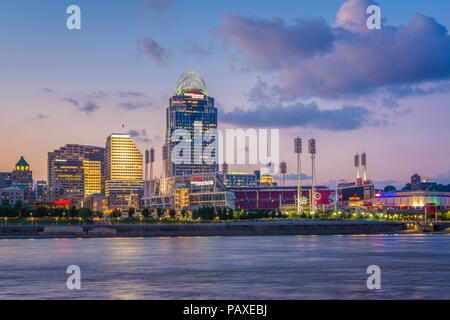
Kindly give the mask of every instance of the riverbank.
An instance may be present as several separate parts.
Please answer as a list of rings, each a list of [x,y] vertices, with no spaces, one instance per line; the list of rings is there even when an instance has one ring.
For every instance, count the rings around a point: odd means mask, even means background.
[[[330,235],[392,233],[404,232],[407,228],[406,223],[375,221],[352,221],[344,220],[340,221],[320,220],[291,220],[289,221],[234,222],[225,223],[185,224],[129,225],[89,225],[57,226],[29,225],[25,226],[9,225],[0,226],[0,238],[21,237],[137,237],[171,237],[194,236],[262,236],[285,235]]]

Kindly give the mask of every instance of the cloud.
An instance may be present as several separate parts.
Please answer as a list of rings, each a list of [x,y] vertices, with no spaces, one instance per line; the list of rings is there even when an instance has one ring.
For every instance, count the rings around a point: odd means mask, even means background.
[[[54,93],[55,91],[53,89],[47,88],[43,88],[40,90],[46,93]]]
[[[78,100],[73,98],[67,97],[68,98],[63,98],[62,100],[71,104],[77,107],[79,107],[80,104]]]
[[[444,184],[450,184],[450,170],[448,170],[447,173],[442,173],[431,179],[429,180],[431,181],[433,180],[439,183]]]
[[[94,92],[89,95],[91,98],[96,99],[102,98],[108,96],[108,93],[101,90],[98,90]]]
[[[142,130],[129,130],[128,133],[129,134],[131,138],[135,139],[137,141],[144,143],[151,143],[153,140],[150,138],[149,138],[145,129],[140,129]]]
[[[133,110],[140,109],[145,107],[149,107],[153,106],[153,103],[149,102],[145,103],[141,102],[122,102],[124,103],[119,103],[119,107],[124,109],[127,110]]]
[[[39,114],[35,117],[39,120],[45,120],[49,118],[49,116],[41,113],[42,114]]]
[[[132,97],[143,97],[147,96],[143,93],[134,91],[121,91],[120,90],[119,95],[121,98]]]
[[[154,59],[158,64],[164,64],[169,57],[170,55],[169,51],[164,48],[153,39],[153,37],[145,37],[137,40],[138,47],[147,55],[148,55]]]
[[[334,37],[331,27],[326,24],[325,20],[321,19],[313,20],[305,20],[297,19],[295,25],[287,26],[282,19],[276,18],[270,20],[244,17],[237,14],[224,14],[223,19],[224,28],[219,32],[223,40],[234,42],[237,50],[248,55],[253,63],[258,67],[270,69],[283,67],[287,67],[293,62],[300,60],[306,57],[312,57],[318,54],[322,55],[330,52],[333,48]]]
[[[91,101],[88,101],[81,107],[79,109],[84,112],[88,115],[97,110],[98,108],[99,110],[99,106],[95,103]]]
[[[206,49],[202,47],[194,41],[190,40],[191,41],[187,41],[184,46],[183,51],[186,54],[190,54],[199,56],[203,57],[210,56],[212,53],[212,49],[210,48]]]
[[[230,112],[223,112],[220,116],[221,121],[245,127],[264,127],[281,128],[304,127],[336,131],[353,130],[358,129],[367,124],[378,126],[386,124],[384,123],[371,121],[372,113],[368,108],[356,106],[346,106],[336,109],[329,109],[323,110],[319,109],[316,103],[302,104],[304,103],[297,103],[292,105],[284,107],[283,106],[275,107],[260,106],[256,109],[246,110],[238,107]]]
[[[275,72],[278,92],[293,99],[317,97],[329,99],[363,96],[382,89],[396,88],[402,86],[419,85],[435,81],[450,80],[450,38],[446,28],[434,19],[421,14],[415,14],[408,26],[391,26],[384,24],[381,30],[369,30],[366,26],[366,7],[376,2],[365,0],[349,0],[343,4],[336,16],[335,24],[331,27],[322,20],[298,20],[289,26],[281,19],[259,19],[227,14],[223,16],[223,26],[219,33],[224,41],[234,43],[236,50],[244,55],[254,69]]]
[[[78,110],[83,112],[87,114],[85,115],[89,115],[95,111],[100,108],[97,104],[91,101],[88,101],[83,104],[78,100],[74,98],[68,97],[67,98],[63,98],[62,100],[71,104],[77,108]]]

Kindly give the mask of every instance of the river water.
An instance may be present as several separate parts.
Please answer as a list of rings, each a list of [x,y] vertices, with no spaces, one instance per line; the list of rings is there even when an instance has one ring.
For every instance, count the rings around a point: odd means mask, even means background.
[[[256,237],[191,237],[181,238],[39,239],[0,239],[0,299],[450,299],[450,235],[367,235],[363,236],[278,236]],[[81,270],[81,290],[68,290],[66,284],[67,277],[66,270],[69,265],[78,265]],[[369,265],[378,265],[381,270],[381,290],[368,290],[366,282],[369,276],[366,272]]]

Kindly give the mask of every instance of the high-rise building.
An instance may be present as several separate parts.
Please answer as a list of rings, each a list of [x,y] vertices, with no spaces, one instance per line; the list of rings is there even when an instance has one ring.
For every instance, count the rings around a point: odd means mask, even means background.
[[[98,194],[102,193],[102,162],[99,161],[83,160],[84,186],[84,197],[94,194]]]
[[[48,178],[49,186],[55,200],[61,197],[76,202],[91,194],[104,192],[104,169],[105,149],[100,147],[74,144],[68,144],[61,148],[48,153]]]
[[[411,190],[416,191],[421,189],[421,182],[422,184],[421,176],[416,173],[412,176],[411,177]]]
[[[38,202],[50,202],[51,200],[50,193],[50,189],[46,181],[37,181],[35,191],[35,200]]]
[[[107,137],[106,146],[105,169],[105,192],[109,200],[110,207],[118,208],[127,206],[135,194],[142,192],[143,188],[143,156],[128,134],[112,134]]]
[[[166,115],[166,140],[163,149],[163,155],[165,164],[165,176],[175,176],[218,171],[217,158],[218,158],[217,149],[208,155],[209,159],[207,162],[204,155],[205,147],[215,140],[215,137],[210,129],[217,129],[217,108],[214,107],[214,98],[209,96],[207,88],[203,79],[196,71],[189,70],[182,74],[178,81],[175,91],[174,96],[170,98],[169,104]],[[180,129],[189,134],[183,137],[183,142],[189,141],[191,148],[190,156],[186,161],[175,161],[172,152],[179,141],[172,140],[174,131]]]
[[[22,156],[15,166],[12,172],[11,173],[11,182],[12,186],[21,187],[31,192],[33,187],[32,171],[30,170],[29,165],[25,160],[23,156]]]
[[[0,172],[0,189],[7,188],[11,186],[11,172]]]

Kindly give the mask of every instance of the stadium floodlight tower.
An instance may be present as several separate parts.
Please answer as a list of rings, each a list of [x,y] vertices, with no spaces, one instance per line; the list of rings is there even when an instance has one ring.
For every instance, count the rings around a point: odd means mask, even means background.
[[[302,211],[301,201],[302,199],[302,194],[301,173],[301,163],[302,143],[302,139],[298,137],[294,139],[294,151],[297,155],[297,195],[296,199],[297,209],[297,214],[299,215]]]
[[[148,148],[146,148],[145,153],[145,157],[144,176],[144,198],[148,197],[149,183],[149,170],[150,156],[150,152]]]
[[[287,163],[284,161],[283,160],[280,164],[280,168],[282,180],[282,185],[285,186],[285,176],[287,172]]]
[[[366,182],[367,180],[367,163],[366,154],[364,151],[361,155],[361,163],[363,170],[363,181]]]
[[[150,180],[154,179],[153,178],[153,165],[155,161],[155,149],[152,147],[151,146],[150,153]]]
[[[311,177],[310,208],[310,214],[315,214],[317,210],[317,206],[316,189],[315,185],[316,177],[315,167],[316,145],[316,141],[314,138],[310,138],[312,139],[309,139],[309,152],[311,155],[312,164],[311,171]]]
[[[356,173],[357,181],[359,181],[360,177],[360,157],[358,153],[354,156],[354,166],[356,169]]]

